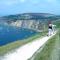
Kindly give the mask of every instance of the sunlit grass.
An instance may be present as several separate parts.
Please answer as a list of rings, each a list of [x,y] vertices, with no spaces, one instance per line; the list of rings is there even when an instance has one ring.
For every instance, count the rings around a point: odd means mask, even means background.
[[[31,59],[36,60],[60,60],[60,49],[59,51],[60,47],[60,22],[55,22],[56,26],[56,30],[57,28],[58,30],[57,34],[47,41],[42,50],[40,49],[28,60],[33,60]],[[39,52],[38,53],[38,51],[39,51]]]
[[[57,39],[57,35],[54,36],[54,37],[49,40],[48,41],[42,50],[43,51],[41,51],[34,56],[34,60],[50,60],[50,56],[53,50]],[[32,56],[32,58],[33,58],[33,57]]]

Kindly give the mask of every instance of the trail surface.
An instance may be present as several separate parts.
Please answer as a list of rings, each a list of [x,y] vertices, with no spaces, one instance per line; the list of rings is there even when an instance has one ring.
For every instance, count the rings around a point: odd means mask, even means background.
[[[40,47],[44,44],[52,37],[54,37],[52,36],[56,34],[57,33],[53,34],[50,36],[46,36],[42,38],[38,38],[38,39],[23,46],[19,48],[15,51],[12,53],[6,54],[2,60],[28,60]]]

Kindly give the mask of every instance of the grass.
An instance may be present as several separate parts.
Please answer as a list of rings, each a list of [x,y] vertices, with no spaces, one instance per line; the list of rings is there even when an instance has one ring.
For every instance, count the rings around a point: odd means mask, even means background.
[[[42,50],[40,49],[28,60],[60,60],[60,22],[55,22],[57,30],[58,28],[59,30],[56,35],[52,37],[52,38],[48,40],[46,44],[44,45]]]
[[[31,42],[38,38],[39,38],[45,35],[46,33],[47,32],[42,33],[44,32],[40,33],[39,33],[27,39],[23,40],[16,41],[3,46],[0,46],[0,56],[2,56],[7,53],[12,52],[16,49],[25,44],[29,42]]]
[[[55,21],[52,23],[56,25],[56,28],[60,28],[60,20],[56,20],[58,21]]]
[[[34,59],[32,60],[52,60],[51,55],[53,51],[57,40],[58,34],[56,35],[47,42],[42,50],[37,53],[35,53],[35,54],[32,58],[28,59],[31,60],[34,56]],[[40,49],[39,48],[39,50],[40,50]]]

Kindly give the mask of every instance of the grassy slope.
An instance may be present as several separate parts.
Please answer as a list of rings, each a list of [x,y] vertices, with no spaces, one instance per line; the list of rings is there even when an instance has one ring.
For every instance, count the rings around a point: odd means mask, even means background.
[[[58,32],[54,37],[49,40],[41,51],[40,52],[40,48],[38,53],[36,52],[35,54],[30,60],[32,60],[33,57],[35,58],[33,60],[60,60],[60,32],[59,30]],[[58,22],[54,22],[57,26],[57,27],[60,31],[60,23],[58,20]]]
[[[14,50],[23,45],[29,42],[31,42],[40,37],[44,36],[46,33],[45,31],[45,33],[41,33],[37,34],[36,35],[24,40],[20,40],[6,45],[2,46],[0,46],[0,56],[4,55],[6,53],[14,51]]]
[[[56,42],[57,44],[59,43],[57,43],[57,35],[56,35],[48,41],[42,50],[43,50],[36,54],[34,60],[52,60],[52,53],[55,48]],[[53,56],[55,56],[53,55]],[[53,53],[54,54],[54,53]]]

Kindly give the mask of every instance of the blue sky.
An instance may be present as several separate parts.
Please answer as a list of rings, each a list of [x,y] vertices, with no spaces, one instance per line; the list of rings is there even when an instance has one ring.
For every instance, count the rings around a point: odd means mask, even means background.
[[[30,12],[35,12],[38,13],[36,12],[43,13],[49,13],[56,14],[60,14],[60,0],[0,0],[0,16],[14,14],[16,14]]]

